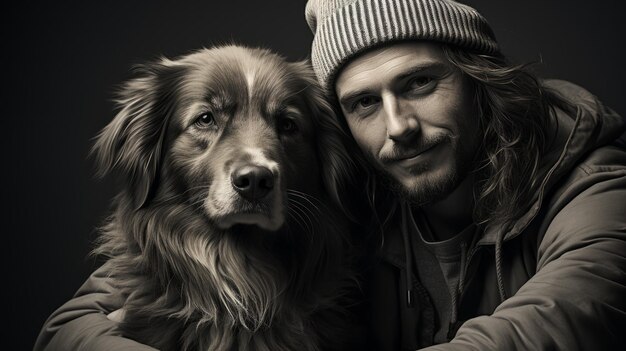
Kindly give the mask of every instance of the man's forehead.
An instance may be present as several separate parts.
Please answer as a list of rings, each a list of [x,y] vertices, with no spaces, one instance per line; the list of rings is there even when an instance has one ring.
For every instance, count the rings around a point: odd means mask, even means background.
[[[426,42],[407,42],[394,44],[369,51],[354,58],[350,61],[339,71],[335,84],[336,92],[339,98],[349,90],[359,90],[359,88],[367,88],[382,83],[381,78],[391,79],[400,74],[406,69],[412,67],[419,68],[420,66],[439,65],[448,63],[440,46],[434,43]]]

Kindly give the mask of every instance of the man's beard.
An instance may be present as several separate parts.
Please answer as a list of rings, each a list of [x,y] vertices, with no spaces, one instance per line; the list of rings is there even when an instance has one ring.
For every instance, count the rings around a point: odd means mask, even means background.
[[[454,168],[450,173],[436,179],[434,177],[426,175],[421,180],[409,188],[399,182],[390,174],[383,170],[376,169],[376,176],[380,183],[397,197],[407,202],[417,206],[423,206],[440,201],[447,197],[458,185],[463,178]]]
[[[448,140],[453,148],[454,158],[454,163],[443,176],[436,176],[428,174],[431,168],[431,164],[427,163],[414,167],[411,172],[416,177],[420,177],[419,181],[415,182],[412,186],[408,187],[396,180],[392,174],[379,167],[375,167],[375,174],[377,179],[380,184],[393,193],[397,197],[416,206],[423,206],[435,203],[444,199],[454,191],[458,186],[468,175],[474,167],[474,152],[460,149],[458,144],[454,143],[451,138]],[[374,164],[370,159],[370,164]]]

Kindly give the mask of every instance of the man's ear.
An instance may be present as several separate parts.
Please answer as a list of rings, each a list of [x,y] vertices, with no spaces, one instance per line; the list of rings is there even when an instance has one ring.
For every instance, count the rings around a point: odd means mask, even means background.
[[[336,113],[317,81],[308,62],[304,61],[293,63],[299,71],[305,81],[306,87],[303,91],[306,97],[306,102],[313,118],[316,140],[317,153],[320,161],[321,173],[326,190],[332,199],[349,217],[354,218],[352,211],[351,198],[354,188],[357,183],[358,171],[362,167],[358,152],[354,149],[352,137],[339,121]]]
[[[92,154],[95,156],[98,168],[98,174],[102,176],[114,172],[118,174],[127,191],[131,195],[135,208],[138,209],[145,205],[152,195],[157,182],[168,121],[173,112],[175,103],[172,92],[175,88],[173,83],[175,75],[173,62],[164,59],[159,62],[136,67],[135,77],[124,84],[118,94],[117,103],[119,111],[112,121],[100,132],[92,149]]]

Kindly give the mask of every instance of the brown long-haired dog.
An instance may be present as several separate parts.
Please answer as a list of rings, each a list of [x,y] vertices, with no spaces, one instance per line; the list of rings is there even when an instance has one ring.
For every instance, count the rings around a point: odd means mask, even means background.
[[[98,137],[94,149],[102,173],[117,172],[124,187],[116,199],[113,215],[102,230],[100,243],[95,252],[109,257],[114,283],[128,296],[122,328],[125,335],[161,349],[239,350],[310,350],[342,348],[341,337],[344,313],[340,301],[352,279],[346,257],[345,227],[340,217],[340,182],[349,176],[351,161],[342,144],[345,137],[306,62],[290,63],[266,50],[224,46],[199,51],[176,60],[165,59],[138,68],[137,76],[125,85],[120,94],[120,112]]]

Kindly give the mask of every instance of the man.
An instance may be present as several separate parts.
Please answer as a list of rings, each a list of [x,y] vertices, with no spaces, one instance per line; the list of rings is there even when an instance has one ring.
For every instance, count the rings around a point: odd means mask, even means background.
[[[496,349],[501,350],[592,350],[617,349],[624,344],[623,327],[626,323],[626,155],[623,142],[624,121],[583,89],[565,82],[540,82],[523,67],[512,66],[503,58],[487,22],[473,8],[448,0],[309,0],[305,15],[315,35],[311,57],[319,80],[338,104],[343,124],[350,131],[367,164],[366,186],[373,206],[376,251],[366,271],[371,344],[375,350],[410,350],[426,347],[430,350]],[[55,320],[56,327],[43,332],[37,347],[44,347],[49,340],[74,339],[75,346],[92,336],[100,336],[98,347],[104,349],[115,323],[89,313],[78,319],[67,314],[64,320]],[[84,286],[83,290],[94,293],[73,299],[75,309],[106,303],[98,309],[110,312],[123,304],[108,286]],[[72,324],[81,323],[82,335],[71,335]],[[144,348],[129,340],[128,348]]]
[[[449,0],[309,0],[306,15],[314,34],[312,61],[318,78],[340,105],[344,121],[370,166],[368,184],[384,185],[370,191],[375,212],[391,219],[384,223],[381,247],[369,278],[373,345],[380,350],[411,350],[439,343],[428,350],[487,349],[512,350],[586,350],[617,349],[624,346],[623,328],[626,322],[626,152],[616,139],[624,132],[624,121],[584,90],[567,82],[540,82],[523,67],[510,65],[499,52],[494,36],[485,19],[472,8]]]

